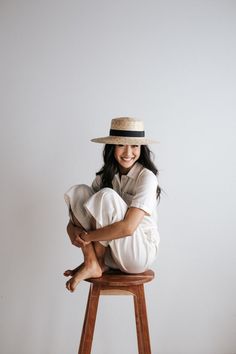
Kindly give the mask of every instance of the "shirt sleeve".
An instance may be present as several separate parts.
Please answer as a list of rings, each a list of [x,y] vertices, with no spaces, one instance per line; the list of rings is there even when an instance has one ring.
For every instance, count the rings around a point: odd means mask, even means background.
[[[157,191],[158,182],[157,178],[154,174],[154,173],[147,169],[144,169],[139,176],[136,183],[135,189],[135,193],[133,197],[131,202],[130,207],[135,207],[143,210],[149,215],[151,215],[153,211],[157,204],[156,189]]]
[[[91,187],[94,193],[98,192],[101,188],[101,175],[97,175],[93,181]]]

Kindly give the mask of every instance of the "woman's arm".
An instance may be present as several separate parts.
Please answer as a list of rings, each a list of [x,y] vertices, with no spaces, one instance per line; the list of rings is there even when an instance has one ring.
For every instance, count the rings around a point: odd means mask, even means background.
[[[95,230],[88,231],[86,235],[83,231],[81,235],[80,233],[80,238],[87,242],[94,241],[107,241],[132,235],[142,220],[146,213],[146,212],[138,208],[132,207],[128,209],[124,219],[120,221]]]

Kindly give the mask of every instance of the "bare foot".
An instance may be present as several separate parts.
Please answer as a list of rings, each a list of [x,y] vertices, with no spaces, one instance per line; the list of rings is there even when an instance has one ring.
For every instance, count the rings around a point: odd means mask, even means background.
[[[79,271],[84,264],[84,261],[83,263],[79,265],[79,266],[72,270],[69,269],[67,270],[63,273],[66,277],[75,275],[76,272]]]
[[[69,269],[64,272],[63,275],[67,277],[70,276],[74,276],[76,273],[77,272],[81,269],[82,266],[84,266],[84,262],[77,267],[72,270]],[[104,263],[102,264],[99,263],[100,267],[101,267],[102,273],[103,273],[109,270],[110,268],[106,265]]]
[[[98,260],[98,262],[102,271],[102,273],[103,273],[109,270],[110,269],[103,261],[101,264]]]
[[[75,272],[75,273],[70,280],[68,280],[66,284],[66,288],[71,292],[75,292],[74,291],[81,280],[84,280],[90,278],[98,278],[102,276],[102,270],[98,263],[96,263],[94,262],[89,265],[83,264],[81,265],[79,270]]]

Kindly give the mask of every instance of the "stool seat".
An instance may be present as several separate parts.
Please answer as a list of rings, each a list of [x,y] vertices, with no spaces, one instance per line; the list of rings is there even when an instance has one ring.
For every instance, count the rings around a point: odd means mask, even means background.
[[[98,278],[92,278],[86,279],[86,281],[95,284],[103,285],[108,286],[125,287],[127,286],[138,285],[149,282],[153,279],[155,275],[153,271],[149,270],[145,272],[137,274],[126,273],[122,272],[119,270],[110,270],[108,271],[103,273],[102,277]]]
[[[98,304],[100,295],[133,295],[134,305],[135,317],[138,345],[139,354],[151,354],[150,340],[149,335],[147,315],[145,299],[144,286],[143,284],[149,282],[153,279],[155,274],[152,270],[148,270],[142,273],[136,274],[125,273],[118,270],[110,270],[104,273],[100,278],[94,278],[86,279],[86,281],[90,283],[90,287],[82,332],[80,341],[79,354],[91,354],[92,342],[96,319]]]

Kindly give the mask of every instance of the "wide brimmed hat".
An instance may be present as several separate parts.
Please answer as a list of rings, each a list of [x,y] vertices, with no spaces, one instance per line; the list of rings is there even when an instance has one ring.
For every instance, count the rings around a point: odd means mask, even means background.
[[[126,117],[120,117],[118,118],[114,118],[111,122],[110,135],[106,137],[95,138],[91,140],[93,142],[106,144],[125,145],[145,145],[159,142],[145,137],[144,125],[142,121],[134,118]]]

